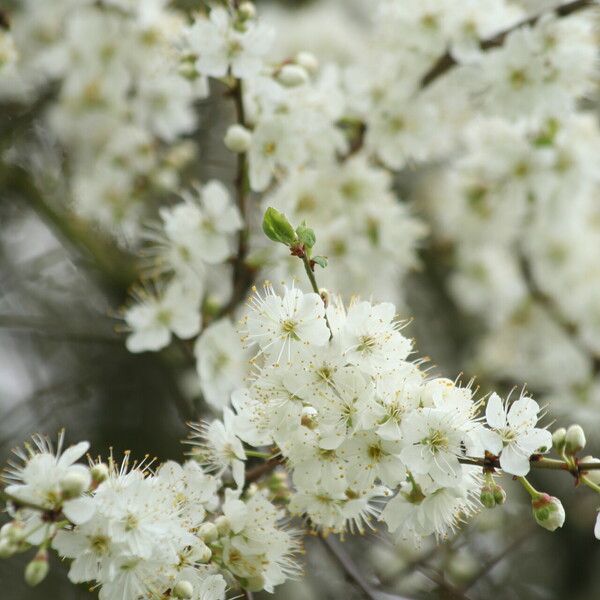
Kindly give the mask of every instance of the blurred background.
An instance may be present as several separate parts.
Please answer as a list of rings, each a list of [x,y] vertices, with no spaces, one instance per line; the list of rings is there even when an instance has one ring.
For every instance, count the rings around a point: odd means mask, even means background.
[[[79,218],[56,209],[62,194],[68,193],[60,181],[66,158],[53,148],[46,149],[44,177],[32,177],[22,163],[0,162],[0,462],[5,463],[14,448],[36,431],[53,436],[64,427],[69,441],[89,440],[94,451],[103,455],[131,450],[134,457],[149,454],[161,460],[181,458],[186,420],[210,417],[211,411],[200,401],[193,370],[185,353],[176,345],[160,353],[135,355],[126,351],[118,313],[136,276],[137,256]],[[343,545],[365,577],[387,592],[379,597],[437,598],[594,600],[600,595],[600,545],[591,532],[598,504],[590,494],[579,493],[568,476],[558,477],[535,473],[531,479],[537,487],[563,498],[568,517],[565,526],[553,535],[533,525],[527,500],[517,485],[507,489],[511,502],[478,518],[436,547],[425,541],[422,548],[395,544],[378,530]],[[414,338],[420,355],[429,357],[437,375],[471,378],[484,324],[458,304],[447,282],[453,267],[443,245],[436,245],[433,219],[418,191],[427,183],[426,174],[409,170],[400,174],[395,184],[399,194],[434,233],[419,249],[419,266],[401,282],[406,316],[412,319],[407,331]],[[289,46],[297,45],[342,61],[349,56],[364,23],[366,7],[359,2],[292,0],[259,4],[269,20],[287,24]],[[202,180],[217,177],[232,183],[235,176],[234,158],[222,149],[222,135],[232,118],[231,107],[219,102],[218,89],[209,99],[198,103],[200,129],[190,137],[197,145],[200,159],[189,167],[187,177]],[[305,579],[277,590],[274,598],[297,599],[362,598],[365,594],[345,579],[335,560],[316,539],[306,539]],[[47,583],[36,589],[27,588],[21,576],[27,556],[0,562],[0,597],[12,600],[71,600],[93,598],[95,593],[68,583],[64,566],[52,568]],[[8,100],[0,104],[0,150],[5,157],[17,146],[22,157],[39,138],[40,116],[54,97],[50,88],[34,104]],[[493,385],[506,392],[520,380],[487,381],[485,375],[477,382],[485,392]],[[600,435],[590,441],[589,454],[600,453]],[[545,1],[524,3],[533,11],[545,6]],[[9,12],[16,4],[0,1],[0,9]],[[345,36],[333,33],[343,25]],[[589,249],[599,258],[600,247]],[[599,409],[593,405],[588,409],[592,415]]]

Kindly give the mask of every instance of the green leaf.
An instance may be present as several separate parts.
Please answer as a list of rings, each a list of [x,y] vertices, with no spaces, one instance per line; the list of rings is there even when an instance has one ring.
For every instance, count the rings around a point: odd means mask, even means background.
[[[305,221],[296,229],[296,233],[300,242],[307,248],[310,249],[315,245],[316,241],[316,237],[313,229],[307,227]]]
[[[266,236],[273,241],[281,243],[285,245],[290,246],[298,241],[297,236],[287,218],[284,214],[269,206],[265,213],[262,226]]]
[[[326,268],[328,264],[328,261],[326,257],[322,256],[315,256],[312,260],[322,268]]]

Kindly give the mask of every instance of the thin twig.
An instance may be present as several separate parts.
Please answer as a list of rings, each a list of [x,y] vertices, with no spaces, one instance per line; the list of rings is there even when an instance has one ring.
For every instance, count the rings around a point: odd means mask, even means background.
[[[480,579],[484,577],[498,564],[503,560],[514,550],[526,541],[532,535],[532,528],[527,528],[520,535],[511,542],[499,553],[487,561],[478,573],[477,573],[466,583],[460,589],[463,593],[467,591],[475,585]]]
[[[247,471],[245,477],[246,484],[252,483],[274,470],[278,466],[284,464],[282,457],[278,456],[272,458],[267,461],[252,468]]]
[[[409,600],[409,599],[398,595],[378,590],[369,583],[359,570],[353,561],[340,546],[338,541],[331,536],[319,538],[322,543],[329,553],[336,561],[344,572],[347,578],[351,582],[362,591],[366,598],[373,600],[380,600],[384,597],[393,600]]]
[[[594,6],[594,0],[576,0],[542,12],[526,19],[489,38],[480,41],[479,46],[484,51],[501,46],[509,34],[522,27],[535,25],[542,17],[549,14],[553,14],[560,18],[566,17],[578,11]],[[421,81],[421,88],[425,88],[447,72],[459,64],[449,51],[440,57],[427,73],[423,77]]]

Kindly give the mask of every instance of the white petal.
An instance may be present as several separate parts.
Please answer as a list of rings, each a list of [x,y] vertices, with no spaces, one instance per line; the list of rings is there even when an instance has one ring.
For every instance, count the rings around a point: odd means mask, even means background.
[[[506,424],[506,413],[504,409],[503,403],[499,395],[495,393],[493,393],[488,400],[486,408],[486,419],[489,426],[495,429],[502,429]]]
[[[84,455],[89,449],[90,445],[88,441],[83,441],[75,445],[71,446],[64,451],[58,461],[58,465],[62,467],[67,467],[71,465]]]
[[[73,524],[80,525],[85,523],[91,519],[95,512],[95,503],[92,497],[82,497],[75,499],[66,501],[63,505],[63,513]]]
[[[524,455],[514,448],[513,445],[508,445],[502,452],[500,456],[500,467],[506,472],[518,476],[524,476],[529,472],[530,468],[529,457]]]

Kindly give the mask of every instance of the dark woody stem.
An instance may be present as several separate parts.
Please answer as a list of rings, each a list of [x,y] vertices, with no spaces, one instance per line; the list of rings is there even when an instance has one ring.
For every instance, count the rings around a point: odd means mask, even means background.
[[[481,50],[485,51],[502,46],[507,36],[512,32],[522,27],[535,25],[544,15],[553,14],[558,18],[566,17],[579,11],[594,6],[594,0],[575,0],[571,2],[557,6],[521,21],[515,25],[489,38],[480,41],[479,44]],[[421,79],[421,88],[425,88],[447,72],[459,64],[449,52],[444,53]]]

